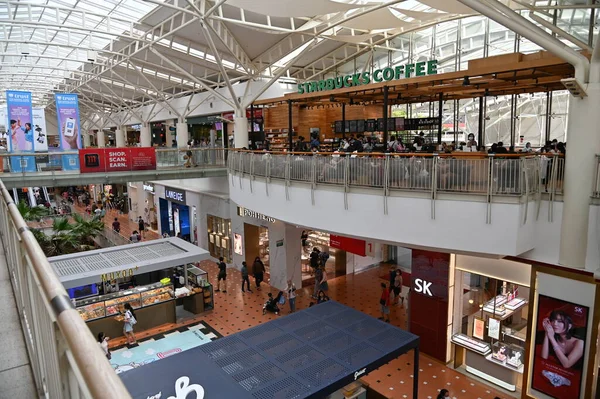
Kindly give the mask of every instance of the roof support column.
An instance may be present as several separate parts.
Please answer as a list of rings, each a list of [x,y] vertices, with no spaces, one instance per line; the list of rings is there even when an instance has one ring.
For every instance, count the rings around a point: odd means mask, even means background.
[[[182,119],[177,120],[176,127],[176,137],[177,147],[181,149],[187,149],[189,138],[188,125],[186,121],[182,117]]]
[[[294,143],[293,142],[293,115],[292,100],[288,100],[288,133],[289,151],[292,152]]]
[[[441,144],[442,142],[442,129],[443,123],[442,125],[443,113],[443,93],[439,93],[438,108],[438,114],[439,112],[438,119],[439,117],[438,125],[437,140],[437,144]]]
[[[248,124],[248,120],[245,114],[245,110],[238,110],[234,116],[234,147],[239,149],[244,148],[248,148],[249,143]]]
[[[383,117],[384,121],[383,132],[383,142],[387,147],[388,139],[388,122],[389,107],[388,103],[389,91],[389,87],[384,85],[383,90]]]
[[[150,124],[148,122],[144,122],[141,124],[140,131],[140,146],[143,147],[151,147],[152,145],[152,141]]]
[[[115,139],[116,147],[121,148],[126,147],[127,128],[126,126],[118,126],[115,132]]]
[[[559,264],[573,268],[585,269],[587,251],[591,185],[595,177],[596,161],[596,154],[600,154],[600,139],[597,134],[597,128],[600,124],[600,113],[597,106],[600,102],[600,83],[591,83],[586,87],[588,96],[582,99],[577,97],[570,97],[568,113],[568,146],[569,154],[565,160],[564,187],[564,201],[562,219]],[[595,273],[597,265],[590,265]]]
[[[98,131],[97,129],[97,147],[100,148],[104,148],[105,146],[105,134],[103,129],[99,129]]]
[[[483,96],[479,98],[478,121],[478,134],[477,141],[479,146],[484,146],[483,132],[484,124],[484,98]]]

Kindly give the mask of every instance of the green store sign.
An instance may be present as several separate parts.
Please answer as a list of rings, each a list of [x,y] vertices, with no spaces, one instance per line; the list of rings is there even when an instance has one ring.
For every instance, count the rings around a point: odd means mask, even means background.
[[[347,87],[355,87],[368,84],[372,82],[378,83],[384,81],[389,81],[416,76],[424,76],[437,74],[438,60],[429,60],[431,61],[420,62],[402,65],[375,70],[372,74],[368,72],[359,73],[316,81],[312,81],[298,84],[298,94],[311,93],[325,91]]]

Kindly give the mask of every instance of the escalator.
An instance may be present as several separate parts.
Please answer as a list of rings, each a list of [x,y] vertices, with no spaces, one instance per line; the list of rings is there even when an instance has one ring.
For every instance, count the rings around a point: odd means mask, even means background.
[[[32,206],[32,203],[30,197],[30,193],[33,191],[29,188],[14,188],[12,191],[12,196],[15,203],[19,203],[23,200],[28,206]],[[35,207],[35,201],[33,203]]]

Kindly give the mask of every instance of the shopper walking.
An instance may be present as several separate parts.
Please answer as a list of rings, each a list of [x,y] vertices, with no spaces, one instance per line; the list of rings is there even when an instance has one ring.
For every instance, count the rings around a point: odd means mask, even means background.
[[[248,291],[252,293],[253,291],[250,289],[250,285],[249,276],[247,265],[245,261],[243,261],[242,264],[241,272],[242,278],[242,292],[245,292],[244,288],[244,284],[246,284],[247,288]]]
[[[112,224],[112,228],[114,232],[120,233],[120,221],[119,223],[118,218],[115,217],[113,222]]]
[[[294,313],[296,308],[296,303],[295,305],[296,299],[296,288],[292,280],[288,280],[286,289],[290,308],[290,313]]]
[[[328,290],[328,284],[327,280],[328,280],[327,272],[324,266],[321,267],[322,271],[322,276],[319,287],[320,290],[327,294]]]
[[[317,267],[315,270],[315,284],[314,288],[313,295],[312,294],[313,299],[317,299],[317,295],[320,289],[320,285],[323,277],[321,268]]]
[[[402,288],[403,284],[402,271],[398,268],[396,272],[396,274],[394,282],[394,293],[395,301],[397,305],[403,306],[404,298],[402,295]]]
[[[106,357],[110,360],[111,358],[111,354],[108,347],[108,343],[109,337],[105,336],[104,332],[100,332],[97,337],[98,337],[98,340],[99,344],[103,351]]]
[[[390,293],[385,283],[381,283],[382,293],[381,291],[380,301],[381,317],[378,319],[390,323],[390,311],[389,307],[390,303]]]
[[[253,265],[253,274],[255,278],[256,287],[260,292],[261,288],[260,285],[264,278],[265,267],[263,263],[259,257],[256,257],[254,262]]]
[[[223,281],[223,293],[227,293],[227,285],[226,281],[227,277],[227,266],[225,262],[223,257],[220,257],[218,263],[217,263],[219,270],[218,277],[216,293],[221,291],[221,281]]]
[[[133,345],[137,343],[136,340],[135,335],[133,331],[133,327],[137,322],[133,309],[129,303],[125,303],[124,307],[125,311],[124,316],[124,326],[123,331],[129,345]]]
[[[138,228],[142,239],[146,238],[145,237],[145,232],[144,234],[145,228],[145,223],[142,217],[143,216],[139,216],[138,221]]]

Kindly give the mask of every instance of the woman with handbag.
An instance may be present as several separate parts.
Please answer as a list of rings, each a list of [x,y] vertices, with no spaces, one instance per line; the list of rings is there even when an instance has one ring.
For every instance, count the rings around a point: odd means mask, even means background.
[[[378,319],[389,323],[390,321],[390,293],[385,283],[381,283],[382,290],[380,299],[381,317]]]
[[[133,345],[137,343],[133,330],[133,326],[138,323],[137,322],[133,309],[129,303],[125,303],[124,307],[125,311],[124,316],[124,326],[123,331],[129,345]]]

